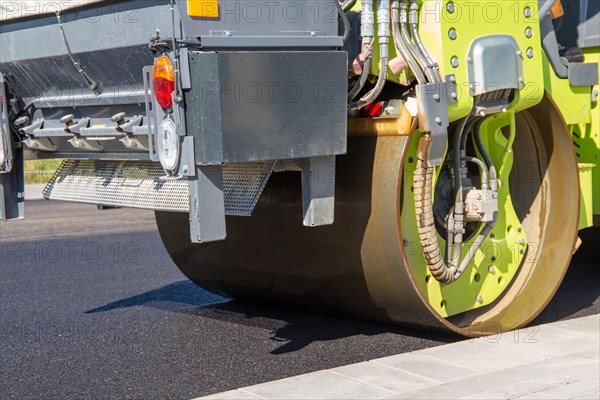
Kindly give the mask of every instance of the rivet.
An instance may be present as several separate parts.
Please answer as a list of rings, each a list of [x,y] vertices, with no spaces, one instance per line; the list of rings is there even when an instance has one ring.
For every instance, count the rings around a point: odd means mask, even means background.
[[[443,124],[442,123],[442,119],[440,117],[436,117],[435,122],[439,125]]]
[[[483,301],[483,297],[481,295],[477,295],[476,300],[478,303],[482,303]]]
[[[488,271],[492,274],[496,273],[495,272],[495,270],[494,266],[490,266],[488,269]]]
[[[451,58],[451,65],[453,68],[457,68],[460,65],[458,57],[455,56]]]
[[[454,4],[455,3],[449,2],[446,7],[446,9],[449,14],[453,14],[455,12],[456,8]]]
[[[528,27],[527,29],[526,27],[525,34],[527,38],[532,38],[533,34],[533,32],[532,28]]]
[[[530,7],[525,7],[524,12],[525,17],[527,18],[531,18],[532,14],[531,9]]]
[[[449,31],[448,35],[451,40],[456,40],[457,36],[457,31],[453,28],[452,27]]]
[[[527,53],[526,53],[528,57],[529,59],[530,57],[530,59],[534,57],[534,52],[533,47],[532,49],[531,47],[527,49]]]

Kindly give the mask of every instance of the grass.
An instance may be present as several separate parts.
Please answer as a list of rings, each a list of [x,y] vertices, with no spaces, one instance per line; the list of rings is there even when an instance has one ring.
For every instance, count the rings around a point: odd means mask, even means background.
[[[49,160],[31,160],[25,161],[25,184],[43,184],[47,183],[51,178],[60,165],[63,160],[55,159]]]

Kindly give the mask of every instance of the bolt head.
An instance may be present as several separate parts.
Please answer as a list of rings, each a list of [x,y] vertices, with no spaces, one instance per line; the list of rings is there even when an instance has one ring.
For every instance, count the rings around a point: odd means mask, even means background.
[[[488,269],[489,273],[494,274],[495,272],[495,268],[494,266],[490,266]]]
[[[479,303],[483,303],[483,297],[480,295],[479,294],[476,298],[476,301]]]
[[[440,117],[436,117],[435,122],[439,125],[443,124],[442,123],[442,119]]]
[[[524,12],[525,17],[527,18],[531,18],[532,14],[531,8],[529,7],[525,7]]]
[[[534,57],[534,52],[533,48],[528,48],[526,53],[528,58],[530,58],[530,59]]]
[[[456,8],[454,3],[450,2],[449,2],[446,7],[446,9],[449,14],[453,14],[455,12]]]
[[[451,40],[456,40],[457,38],[457,32],[453,27],[451,30],[450,28],[448,35]]]
[[[458,68],[460,64],[459,61],[458,57],[455,56],[451,58],[451,66],[454,68]]]
[[[525,34],[527,38],[532,38],[533,34],[533,32],[532,28],[528,27],[527,29],[526,27]]]

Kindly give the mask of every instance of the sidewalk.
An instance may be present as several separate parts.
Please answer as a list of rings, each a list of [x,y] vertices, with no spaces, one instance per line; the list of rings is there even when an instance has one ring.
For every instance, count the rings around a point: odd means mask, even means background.
[[[206,397],[212,399],[423,399],[599,399],[600,365],[600,314],[587,317],[527,328],[522,330],[492,337],[475,339],[370,361],[243,388]]]
[[[26,185],[25,186],[25,199],[26,201],[31,200],[29,201],[38,200],[43,200],[43,189],[45,188],[46,184],[28,184]]]

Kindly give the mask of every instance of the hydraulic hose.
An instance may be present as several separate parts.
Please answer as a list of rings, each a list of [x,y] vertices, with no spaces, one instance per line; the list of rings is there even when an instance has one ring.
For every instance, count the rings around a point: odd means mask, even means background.
[[[347,0],[343,2],[342,1],[341,6],[344,12],[346,12],[353,8],[354,6],[357,2],[357,0]]]
[[[371,49],[374,37],[374,23],[373,0],[362,0],[361,23],[361,39],[362,37],[361,52],[358,58],[364,60],[360,77],[348,94],[348,98],[350,102],[358,95],[365,85],[369,75],[372,64],[372,60]],[[350,106],[352,109],[352,104]]]
[[[390,0],[378,0],[377,5],[377,12],[378,34],[380,60],[381,62],[379,76],[375,87],[358,101],[351,104],[350,109],[359,109],[373,102],[382,92],[386,82],[388,69],[389,51],[390,25],[391,21],[390,12]],[[363,2],[363,6],[366,7],[366,2]]]
[[[409,22],[410,30],[414,44],[425,60],[427,64],[426,68],[430,73],[434,83],[441,83],[442,81],[439,71],[438,64],[433,59],[425,47],[420,37],[418,26],[419,14],[417,0],[410,0]]]
[[[351,30],[351,25],[348,16],[344,10],[342,5],[337,0],[334,1],[338,11],[338,13],[342,21],[344,28],[343,38],[343,42],[346,43],[349,37]]]
[[[358,95],[365,85],[369,75],[372,64],[372,56],[369,50],[366,60],[364,62],[362,71],[360,76],[349,93],[348,96],[349,101],[351,101]]]
[[[407,64],[417,80],[419,84],[426,83],[426,79],[416,60],[413,58],[408,48],[400,36],[401,35],[399,27],[400,20],[399,11],[400,4],[399,0],[393,0],[391,5],[392,15],[392,34],[397,53],[401,55]]]
[[[410,37],[408,30],[408,3],[404,0],[400,2],[400,37],[404,42],[410,53],[417,62],[422,70],[427,76],[429,82],[434,82],[434,78],[431,72],[427,67],[428,63],[422,55],[415,46]]]

